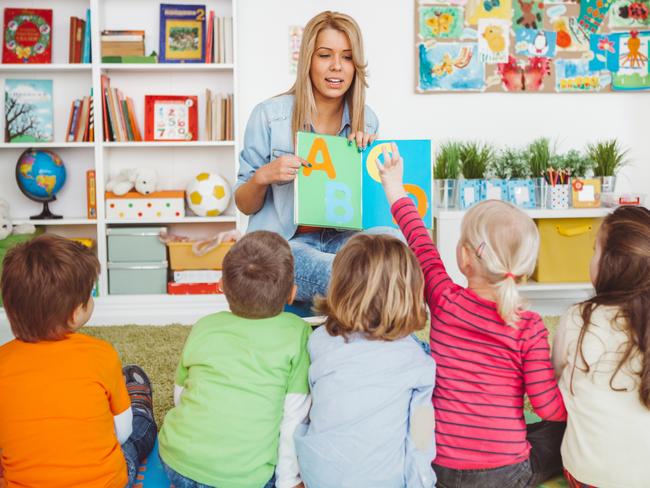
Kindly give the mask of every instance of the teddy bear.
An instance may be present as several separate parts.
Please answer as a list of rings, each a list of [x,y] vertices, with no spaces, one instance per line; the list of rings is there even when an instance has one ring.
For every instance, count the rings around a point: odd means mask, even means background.
[[[31,224],[22,224],[14,226],[12,223],[10,216],[10,207],[8,202],[0,197],[0,240],[3,240],[13,234],[30,234],[35,232],[35,227]]]
[[[148,195],[156,191],[157,181],[157,175],[155,170],[147,168],[133,168],[120,171],[116,177],[108,181],[106,185],[107,190],[119,196],[123,195],[134,189],[138,192],[144,195]]]

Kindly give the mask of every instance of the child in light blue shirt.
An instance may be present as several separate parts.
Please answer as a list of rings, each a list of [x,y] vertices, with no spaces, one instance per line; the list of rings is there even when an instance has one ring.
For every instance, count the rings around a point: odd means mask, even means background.
[[[436,479],[430,462],[435,458],[434,417],[431,399],[434,387],[435,363],[409,334],[425,327],[426,315],[423,300],[423,276],[415,257],[405,244],[392,237],[380,235],[357,235],[350,240],[335,258],[327,297],[316,300],[317,307],[327,318],[325,325],[313,333],[308,344],[311,361],[309,380],[312,393],[310,424],[296,432],[296,449],[303,479],[307,487],[328,488],[364,487],[381,488],[434,488]]]

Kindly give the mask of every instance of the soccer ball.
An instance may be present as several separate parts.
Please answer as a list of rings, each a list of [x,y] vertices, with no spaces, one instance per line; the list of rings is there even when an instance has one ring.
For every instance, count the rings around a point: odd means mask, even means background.
[[[212,173],[201,173],[191,180],[186,189],[186,199],[188,206],[193,213],[199,216],[205,216],[212,217],[217,216],[224,212],[229,204],[231,196],[231,189],[229,184],[222,176]]]

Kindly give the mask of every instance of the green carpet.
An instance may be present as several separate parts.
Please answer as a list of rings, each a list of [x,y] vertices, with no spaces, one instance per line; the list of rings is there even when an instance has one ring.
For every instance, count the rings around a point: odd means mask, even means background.
[[[126,325],[122,326],[83,327],[80,331],[89,335],[97,337],[110,342],[117,350],[123,364],[138,364],[145,370],[152,382],[154,398],[154,405],[156,421],[160,428],[165,414],[173,405],[173,390],[175,370],[186,339],[192,327],[178,325],[158,326]],[[551,339],[559,321],[559,317],[544,317],[545,323],[550,333]],[[422,340],[428,341],[428,328],[416,333]],[[527,410],[532,409],[527,402]]]

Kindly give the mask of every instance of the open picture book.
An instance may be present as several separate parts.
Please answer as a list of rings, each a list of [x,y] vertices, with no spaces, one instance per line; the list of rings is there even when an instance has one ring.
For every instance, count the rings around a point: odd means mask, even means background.
[[[391,143],[395,143],[404,162],[404,188],[415,203],[426,227],[432,228],[431,194],[432,174],[431,140],[377,140],[360,154],[355,143],[349,145],[346,138],[312,133],[298,132],[295,155],[311,163],[311,167],[302,166],[295,181],[294,219],[296,224],[301,225],[360,230],[378,226],[398,227],[392,217],[381,183],[376,163],[377,159],[383,163],[383,148],[391,152]]]

